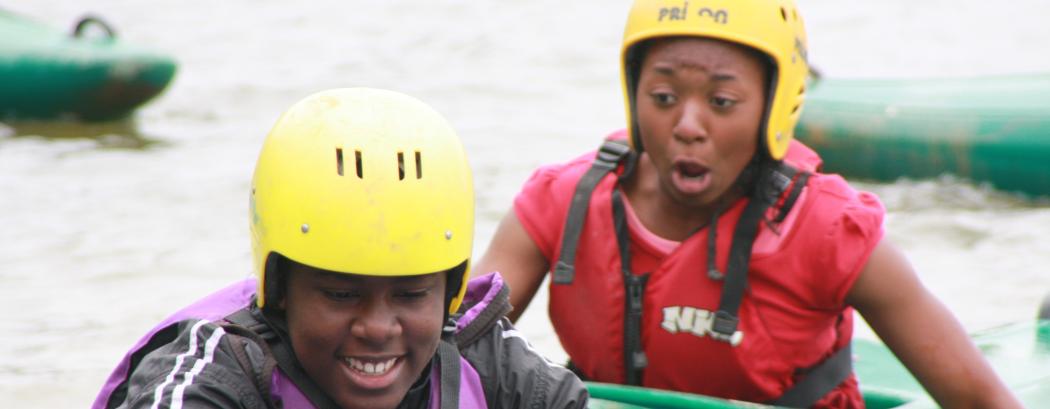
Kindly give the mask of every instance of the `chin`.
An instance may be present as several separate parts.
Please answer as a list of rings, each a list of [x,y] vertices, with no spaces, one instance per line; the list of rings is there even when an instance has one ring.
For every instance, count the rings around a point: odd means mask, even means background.
[[[403,398],[403,396],[393,397],[380,397],[372,398],[350,397],[348,396],[336,402],[341,409],[392,409],[396,408]]]

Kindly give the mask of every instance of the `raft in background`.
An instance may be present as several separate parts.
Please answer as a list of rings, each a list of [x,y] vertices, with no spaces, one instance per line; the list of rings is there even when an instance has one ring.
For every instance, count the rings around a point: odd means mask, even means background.
[[[41,119],[68,118],[84,120],[104,120],[120,118],[128,115],[136,108],[159,94],[168,86],[176,71],[176,64],[170,57],[131,45],[117,39],[112,29],[100,19],[93,17],[82,18],[71,32],[64,32],[0,9],[0,119]],[[85,35],[89,32],[102,30],[103,35]]]
[[[1041,407],[1050,401],[1050,317],[1041,320],[1004,326],[976,333],[972,339],[1004,382],[1027,407]],[[909,409],[934,409],[938,407],[919,384],[886,346],[877,341],[858,339],[853,341],[854,368],[868,409],[896,408]],[[720,399],[706,396],[637,387],[599,383],[587,383],[592,397],[590,408],[605,409],[617,408],[716,409],[768,408],[764,405]],[[1050,313],[1050,296],[1043,306],[1044,313]]]
[[[796,136],[823,157],[825,171],[855,178],[891,181],[901,178],[929,178],[948,173],[979,183],[987,183],[998,189],[1024,193],[1031,196],[1050,196],[1050,74],[948,79],[900,80],[878,79],[821,79],[811,82]]]

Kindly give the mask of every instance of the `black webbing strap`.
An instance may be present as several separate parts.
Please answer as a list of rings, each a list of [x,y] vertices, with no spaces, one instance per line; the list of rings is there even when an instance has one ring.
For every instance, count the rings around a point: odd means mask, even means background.
[[[762,193],[751,197],[738,221],[732,237],[728,263],[718,310],[713,317],[710,330],[713,338],[729,343],[735,347],[742,341],[743,333],[737,331],[739,320],[738,313],[746,287],[752,247],[765,213],[787,189],[791,189],[776,218],[782,220],[791,209],[809,177],[795,181],[795,176],[800,173],[793,168],[781,163],[773,172],[768,184],[758,187],[757,191]],[[717,279],[712,272],[714,263],[709,263],[708,276]],[[711,226],[712,234],[709,240],[714,241],[713,232],[717,225],[713,222]],[[708,256],[713,259],[716,255],[712,252]],[[807,172],[802,174],[803,177],[808,176]],[[713,249],[713,245],[709,243],[709,247]]]
[[[451,319],[443,330],[443,339],[439,342],[437,353],[440,364],[440,409],[457,409],[459,405],[460,379],[460,353],[455,343],[454,333],[456,325],[455,321]]]
[[[631,272],[631,260],[629,248],[629,234],[627,228],[625,208],[620,190],[614,189],[611,196],[613,213],[613,219],[620,256],[622,277],[624,281],[625,297],[624,331],[623,348],[625,374],[626,378],[625,383],[629,385],[641,385],[643,369],[647,366],[648,361],[641,344],[641,339],[643,304],[643,295],[648,277],[648,273],[636,275]]]
[[[729,343],[735,347],[741,342],[743,334],[736,330],[739,322],[738,313],[747,284],[747,278],[752,246],[758,231],[759,224],[765,212],[771,206],[769,202],[752,198],[747,204],[735,228],[730,249],[728,264],[719,305],[711,324],[711,337]]]
[[[266,322],[260,310],[244,308],[226,317],[226,321],[245,327],[255,332],[268,341],[268,345],[278,365],[284,374],[310,401],[318,409],[339,408],[315,382],[311,380],[299,364],[289,343],[278,331],[274,331]]]
[[[793,186],[781,207],[777,215],[773,220],[774,223],[780,223],[784,221],[797,200],[800,196],[802,192],[802,188],[806,185],[811,174],[808,172],[801,172],[797,177],[793,183]]]
[[[840,349],[807,372],[802,380],[797,383],[771,404],[779,406],[799,408],[809,408],[848,378],[852,371],[852,361],[851,344],[847,343],[844,347]]]
[[[574,278],[574,266],[578,243],[586,218],[591,196],[595,187],[606,175],[615,170],[621,161],[629,156],[631,152],[625,141],[606,140],[601,146],[594,161],[578,183],[571,201],[562,237],[562,244],[559,258],[554,267],[552,282],[556,284],[571,284]]]
[[[255,388],[261,400],[260,404],[268,408],[280,408],[271,397],[272,374],[278,364],[269,349],[268,342],[252,330],[243,326],[227,321],[221,325],[228,335],[233,355],[244,373],[251,377]],[[255,370],[253,359],[248,356],[247,347],[248,342],[256,344],[264,353],[261,371]]]

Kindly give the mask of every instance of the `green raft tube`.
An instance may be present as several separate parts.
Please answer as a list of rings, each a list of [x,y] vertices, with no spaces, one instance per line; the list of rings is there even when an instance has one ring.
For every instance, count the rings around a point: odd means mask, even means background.
[[[64,32],[0,9],[0,119],[43,119],[66,118],[85,120],[104,120],[122,118],[163,91],[175,74],[176,66],[172,58],[119,41],[111,27],[96,16],[82,18],[71,32]]]
[[[1050,401],[1050,320],[1038,320],[1032,322],[1008,325],[974,334],[972,338],[1001,378],[1027,407],[1040,407]],[[876,341],[858,339],[853,342],[854,370],[858,378],[867,408],[933,409],[938,407],[906,369],[884,345]],[[766,405],[721,399],[705,396],[637,387],[600,383],[587,383],[592,397],[589,408],[606,409],[620,408],[705,409],[770,408]],[[1049,313],[1050,308],[1043,306]]]
[[[810,84],[806,102],[796,134],[799,139],[814,149],[823,157],[826,171],[852,178],[891,181],[901,178],[931,178],[947,173],[979,183],[986,183],[998,189],[1023,193],[1032,196],[1050,196],[1050,74],[951,79],[900,80],[878,79],[819,79]]]

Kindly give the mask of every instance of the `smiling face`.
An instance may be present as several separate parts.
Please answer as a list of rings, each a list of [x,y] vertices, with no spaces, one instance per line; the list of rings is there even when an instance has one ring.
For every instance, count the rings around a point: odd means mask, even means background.
[[[642,64],[636,93],[638,126],[644,148],[657,172],[661,192],[676,205],[688,208],[709,208],[730,190],[737,178],[756,152],[761,121],[766,103],[766,65],[755,52],[740,46],[717,40],[691,37],[652,40]]]
[[[286,298],[282,302],[295,355],[307,374],[342,408],[395,408],[434,356],[440,339],[444,309],[445,272],[417,276],[381,277],[333,273],[291,262]]]

